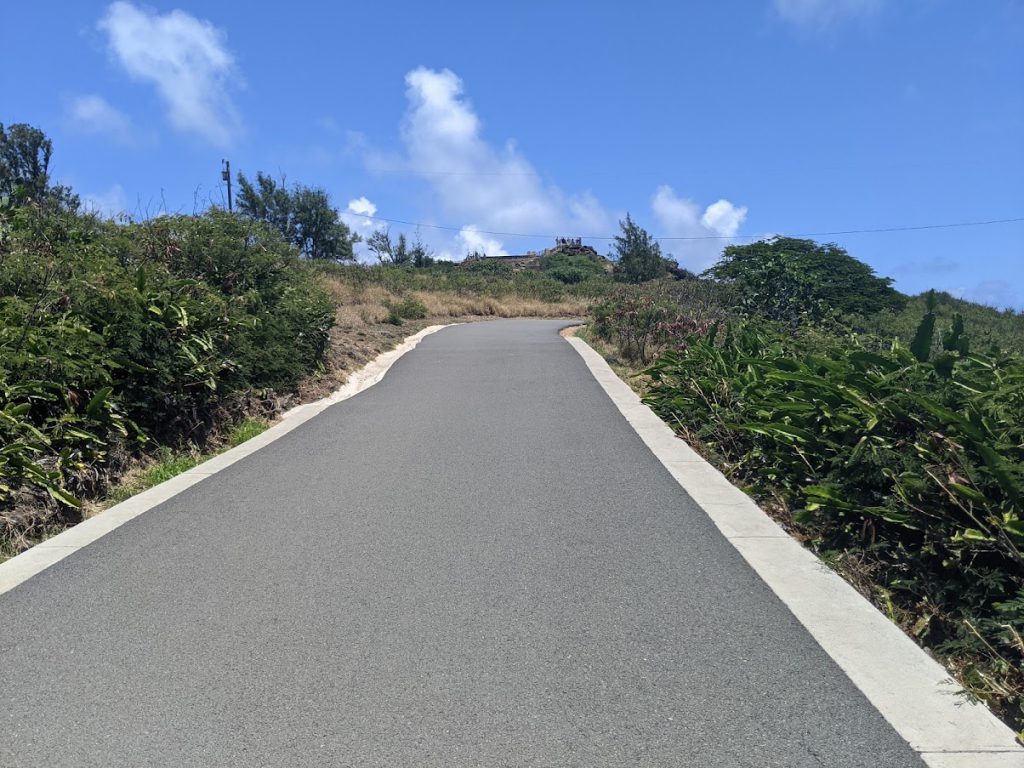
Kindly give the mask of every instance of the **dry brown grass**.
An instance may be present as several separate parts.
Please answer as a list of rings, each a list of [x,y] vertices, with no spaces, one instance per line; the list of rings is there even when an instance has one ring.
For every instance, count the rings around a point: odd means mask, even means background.
[[[563,317],[586,314],[587,304],[582,300],[566,300],[558,302],[546,302],[535,299],[512,296],[498,298],[485,296],[473,296],[459,295],[452,292],[436,292],[418,291],[411,294],[427,307],[430,316],[442,318],[477,317]]]
[[[498,298],[489,296],[459,294],[449,291],[414,291],[409,294],[427,307],[428,318],[446,320],[459,318],[564,317],[586,315],[587,301],[583,299],[569,299],[557,302],[548,302],[511,295]],[[337,325],[347,328],[379,325],[386,321],[390,312],[388,304],[399,302],[403,297],[377,284],[357,285],[325,275],[324,282],[337,306]]]
[[[384,322],[388,318],[389,311],[385,305],[386,301],[394,300],[395,296],[379,285],[369,285],[359,286],[328,277],[325,277],[323,282],[336,305],[336,321],[340,326],[349,327],[364,325],[373,325]]]

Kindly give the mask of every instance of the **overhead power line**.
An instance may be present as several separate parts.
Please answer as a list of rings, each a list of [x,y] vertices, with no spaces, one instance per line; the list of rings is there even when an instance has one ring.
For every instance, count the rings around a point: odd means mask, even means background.
[[[819,237],[873,233],[887,233],[973,227],[1001,224],[1024,222],[1024,217],[978,221],[878,228],[868,228],[787,234],[778,236],[795,237]],[[371,220],[416,227],[458,232],[466,228],[395,219],[345,210],[346,215],[357,216]],[[659,236],[652,238],[659,241],[695,241],[747,239],[754,240],[772,236],[770,233],[758,235],[743,235]],[[507,232],[484,230],[473,228],[474,233],[502,237],[514,237],[540,239],[552,239],[564,235]],[[615,236],[589,236],[579,236],[584,240],[612,241]]]

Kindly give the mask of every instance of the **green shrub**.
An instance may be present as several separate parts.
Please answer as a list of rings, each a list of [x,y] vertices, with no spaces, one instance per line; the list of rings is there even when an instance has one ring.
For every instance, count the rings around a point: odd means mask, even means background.
[[[487,258],[481,258],[467,263],[462,267],[466,273],[480,275],[507,276],[512,274],[513,270],[511,266],[495,259]]]
[[[422,319],[426,317],[428,313],[427,307],[419,300],[411,296],[406,296],[402,301],[395,305],[394,310],[398,315],[404,319]]]
[[[584,254],[575,254],[556,252],[542,258],[541,269],[549,276],[562,283],[569,284],[575,284],[585,282],[588,278],[604,276],[606,271],[600,262],[593,258]]]
[[[427,307],[419,300],[412,296],[407,296],[400,301],[395,303],[385,302],[385,306],[389,309],[389,314],[385,322],[398,326],[402,325],[406,319],[421,319],[426,317],[428,313]]]
[[[796,511],[795,520],[821,551],[859,552],[911,633],[954,662],[967,686],[1020,728],[1024,723],[1024,486],[1024,359],[1014,356],[969,354],[956,327],[944,334],[940,354],[923,354],[932,341],[926,338],[918,355],[897,341],[884,353],[869,351],[854,338],[834,339],[830,348],[808,352],[802,339],[763,322],[746,322],[693,336],[681,350],[669,350],[647,370],[652,380],[645,399],[667,422],[682,428],[733,469],[734,474],[763,496],[783,500]]]
[[[120,225],[68,211],[25,205],[0,209],[0,443],[0,514],[22,493],[42,489],[67,508],[78,505],[75,496],[95,494],[147,436],[160,443],[199,438],[216,424],[231,393],[250,388],[289,388],[321,362],[326,346],[334,309],[316,277],[280,237],[266,226],[214,210],[201,216],[176,216]]]
[[[805,322],[820,322],[826,319],[849,314],[868,315],[885,310],[899,310],[906,299],[891,287],[891,279],[877,277],[869,266],[851,256],[843,249],[833,244],[819,245],[813,241],[790,238],[776,238],[739,246],[727,246],[719,261],[706,272],[707,276],[734,286],[739,309],[746,314],[796,325]]]

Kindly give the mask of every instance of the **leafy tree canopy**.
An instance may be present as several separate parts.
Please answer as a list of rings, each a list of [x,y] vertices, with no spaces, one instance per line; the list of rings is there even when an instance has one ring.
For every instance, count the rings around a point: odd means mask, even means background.
[[[309,258],[336,261],[354,260],[353,245],[361,239],[347,227],[331,204],[327,191],[295,184],[290,190],[282,180],[278,182],[268,175],[258,171],[254,185],[242,173],[238,174],[239,193],[236,201],[239,212],[250,218],[268,223]]]
[[[811,240],[788,238],[776,238],[740,246],[727,246],[719,261],[704,274],[732,285],[743,309],[774,320],[796,323],[803,318],[818,320],[829,316],[858,314],[867,315],[886,309],[900,309],[906,298],[891,287],[891,279],[877,277],[871,267],[851,256],[843,249],[834,244],[821,245]]]
[[[48,203],[70,210],[78,210],[80,199],[68,187],[50,184],[49,165],[52,153],[52,143],[45,133],[37,128],[21,123],[9,125],[6,129],[0,122],[0,197],[9,197],[13,199],[30,199],[39,203]]]
[[[615,272],[616,277],[626,282],[641,283],[663,276],[666,272],[666,264],[657,241],[653,239],[647,231],[635,223],[627,212],[626,220],[620,222],[621,234],[614,237],[612,260],[616,261]]]

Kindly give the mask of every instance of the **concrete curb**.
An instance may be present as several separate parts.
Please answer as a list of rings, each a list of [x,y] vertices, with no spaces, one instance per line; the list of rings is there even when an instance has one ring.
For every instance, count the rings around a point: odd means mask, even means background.
[[[576,349],[599,384],[633,428],[684,490],[701,506],[723,534],[882,715],[931,768],[1024,768],[1024,750],[1016,741],[1014,732],[982,705],[966,701],[949,673],[837,574],[783,530],[748,497],[681,440],[610,368],[604,359],[583,341],[568,335],[567,341]]]
[[[284,413],[276,423],[259,435],[187,471],[136,495],[46,540],[0,564],[0,595],[122,525],[208,477],[222,470],[280,438],[332,405],[347,399],[378,383],[399,358],[416,347],[423,338],[452,324],[430,326],[407,338],[397,348],[381,354],[361,369],[351,374],[345,384],[326,398],[297,406]]]

